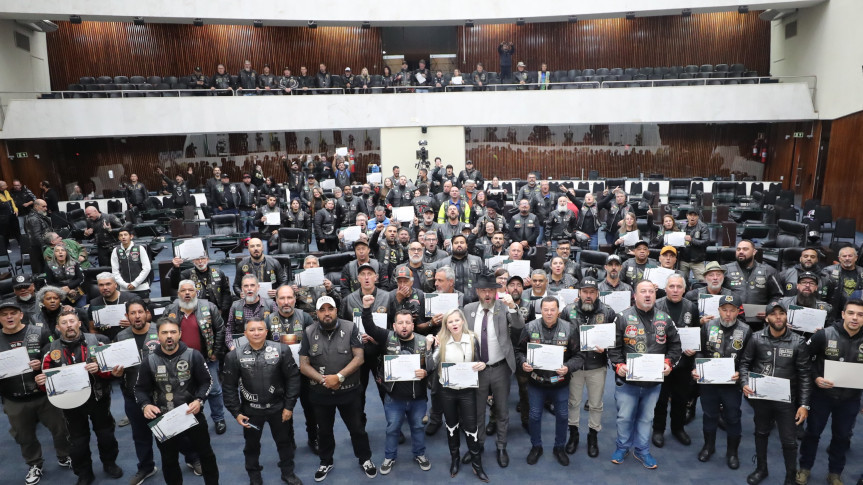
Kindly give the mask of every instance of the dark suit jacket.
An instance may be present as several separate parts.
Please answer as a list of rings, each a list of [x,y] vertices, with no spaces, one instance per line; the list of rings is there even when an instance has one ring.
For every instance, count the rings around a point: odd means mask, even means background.
[[[515,362],[514,351],[510,337],[510,327],[517,329],[524,329],[524,320],[521,315],[517,310],[513,313],[509,312],[507,307],[500,300],[496,301],[492,312],[496,335],[498,341],[511,372],[515,373]],[[468,303],[464,308],[464,311],[468,327],[472,330],[478,312],[482,311],[480,302]]]

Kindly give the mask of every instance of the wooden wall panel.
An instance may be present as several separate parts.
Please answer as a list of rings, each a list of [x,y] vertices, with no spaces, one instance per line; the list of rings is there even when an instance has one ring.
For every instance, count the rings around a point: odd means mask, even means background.
[[[499,71],[498,44],[503,41],[512,41],[517,49],[513,61],[524,60],[530,70],[538,70],[541,62],[547,62],[550,70],[601,68],[651,67],[695,64],[742,63],[749,68],[765,74],[769,72],[770,42],[770,23],[758,20],[758,12],[743,14],[727,12],[693,15],[688,18],[679,16],[647,17],[628,20],[624,18],[585,20],[574,23],[529,23],[523,26],[511,24],[479,25],[471,28],[459,27],[459,47],[458,58],[463,71],[472,71],[476,62],[483,62],[487,71]]]
[[[863,178],[863,167],[860,156],[863,151],[863,111],[833,121],[823,186],[822,204],[832,206],[834,218],[843,217],[855,218],[857,222],[857,231],[863,230],[863,207],[857,195],[860,191],[860,183]]]
[[[242,68],[244,59],[251,60],[255,71],[262,72],[264,63],[270,64],[273,74],[281,75],[286,64],[298,76],[300,65],[306,65],[311,73],[316,72],[320,62],[326,63],[331,73],[342,73],[345,67],[351,67],[358,74],[363,66],[374,73],[382,70],[380,29],[353,27],[268,27],[258,28],[240,25],[206,25],[202,27],[176,24],[147,24],[143,26],[116,22],[86,22],[76,25],[58,21],[60,29],[47,37],[52,89],[65,89],[69,83],[77,83],[80,77],[107,75],[178,76],[191,75],[195,66],[201,66],[208,77],[215,72],[217,63],[224,63],[229,72],[235,74]]]

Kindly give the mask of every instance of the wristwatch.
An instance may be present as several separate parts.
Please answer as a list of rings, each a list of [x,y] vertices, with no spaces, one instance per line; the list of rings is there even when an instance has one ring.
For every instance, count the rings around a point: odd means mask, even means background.
[[[345,381],[345,377],[342,374],[338,373],[336,374],[340,383],[343,383]]]
[[[803,406],[799,406],[801,407],[808,411],[812,410],[810,409],[812,408],[808,405],[801,405]]]

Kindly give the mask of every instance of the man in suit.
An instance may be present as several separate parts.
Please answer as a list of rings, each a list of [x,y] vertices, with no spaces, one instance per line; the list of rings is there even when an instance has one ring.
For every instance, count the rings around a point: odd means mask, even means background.
[[[524,328],[524,320],[511,296],[505,293],[501,299],[497,299],[497,290],[501,287],[492,274],[481,274],[475,286],[479,300],[465,306],[466,324],[475,334],[479,342],[481,360],[486,363],[486,368],[479,372],[479,385],[477,391],[477,423],[485,423],[486,403],[488,395],[494,396],[494,414],[497,418],[497,436],[496,443],[498,464],[503,468],[508,467],[509,459],[506,451],[507,431],[509,419],[508,400],[512,375],[515,371],[515,357],[510,335],[510,326],[515,329]],[[486,436],[485,426],[479,425],[478,440],[482,447]],[[465,454],[461,462],[466,463],[470,462],[470,454]]]

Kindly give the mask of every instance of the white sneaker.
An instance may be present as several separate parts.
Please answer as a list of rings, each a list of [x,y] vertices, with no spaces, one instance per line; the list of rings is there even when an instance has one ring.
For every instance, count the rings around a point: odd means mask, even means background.
[[[385,458],[380,468],[380,472],[382,475],[386,475],[390,473],[395,463],[394,459]]]
[[[32,465],[29,470],[25,478],[25,485],[33,485],[38,484],[42,476],[42,472],[41,468],[37,465]]]

